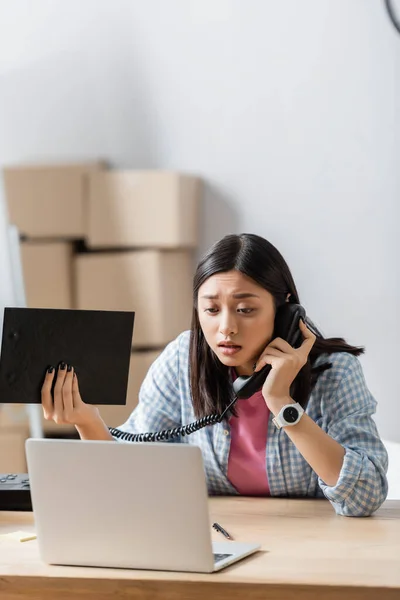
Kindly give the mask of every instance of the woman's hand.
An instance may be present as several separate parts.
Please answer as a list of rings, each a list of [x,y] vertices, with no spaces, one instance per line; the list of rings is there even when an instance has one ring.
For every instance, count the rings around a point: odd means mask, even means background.
[[[45,419],[52,420],[58,424],[70,424],[79,427],[86,427],[91,425],[95,421],[101,419],[98,409],[92,405],[85,404],[80,395],[77,377],[72,366],[61,363],[56,371],[52,366],[47,371],[41,392],[42,405]],[[53,396],[51,391],[52,389],[54,378],[56,378]]]
[[[269,409],[276,415],[283,406],[293,401],[290,396],[290,386],[301,369],[307,362],[308,356],[314,344],[316,337],[307,327],[301,319],[300,321],[300,329],[303,336],[304,340],[299,348],[295,349],[287,342],[281,338],[277,338],[271,341],[257,361],[255,371],[258,371],[267,364],[271,365],[271,370],[266,379],[262,389],[263,396]]]

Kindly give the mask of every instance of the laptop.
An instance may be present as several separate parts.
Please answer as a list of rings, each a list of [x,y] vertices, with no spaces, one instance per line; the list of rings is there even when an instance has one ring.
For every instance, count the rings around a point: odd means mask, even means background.
[[[197,572],[208,573],[219,570],[259,550],[260,544],[228,541],[212,542],[206,483],[200,447],[177,443],[122,443],[103,441],[29,439],[25,442],[33,508],[40,555],[43,561],[50,564]]]

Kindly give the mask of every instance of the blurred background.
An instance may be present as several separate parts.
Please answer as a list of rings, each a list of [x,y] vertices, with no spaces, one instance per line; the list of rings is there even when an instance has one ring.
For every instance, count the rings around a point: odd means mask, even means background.
[[[367,347],[362,361],[368,385],[378,401],[377,423],[382,436],[390,442],[400,442],[397,414],[398,400],[399,279],[400,109],[400,37],[382,0],[57,0],[0,0],[0,167],[2,171],[0,250],[1,305],[15,305],[15,268],[10,267],[15,252],[10,251],[10,224],[17,226],[26,304],[31,307],[129,309],[136,311],[127,408],[101,409],[110,426],[120,424],[136,403],[137,391],[148,367],[164,346],[190,324],[191,280],[196,260],[209,245],[229,232],[255,232],[276,245],[289,263],[306,311],[327,336],[344,336],[349,342]],[[0,412],[0,471],[23,470],[22,442],[29,429],[26,407],[4,405]],[[60,435],[49,424],[45,424],[44,435]],[[400,17],[400,0],[391,2]]]

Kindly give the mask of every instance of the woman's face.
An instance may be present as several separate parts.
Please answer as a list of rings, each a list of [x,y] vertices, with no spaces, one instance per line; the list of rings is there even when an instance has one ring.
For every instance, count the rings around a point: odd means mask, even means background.
[[[208,278],[199,289],[198,296],[198,314],[201,327],[207,342],[210,347],[224,365],[235,368],[238,375],[252,375],[254,363],[271,339],[274,328],[275,308],[273,296],[267,291],[250,278],[238,271],[233,270],[216,274]]]

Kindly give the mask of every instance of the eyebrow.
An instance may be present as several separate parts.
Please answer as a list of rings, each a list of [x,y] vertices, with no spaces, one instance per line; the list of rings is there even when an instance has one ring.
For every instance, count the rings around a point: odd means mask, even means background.
[[[259,298],[259,296],[255,294],[246,292],[242,292],[244,293],[238,293],[231,295],[236,299],[255,298]],[[207,299],[218,299],[219,295],[207,294],[202,296],[202,298]]]

